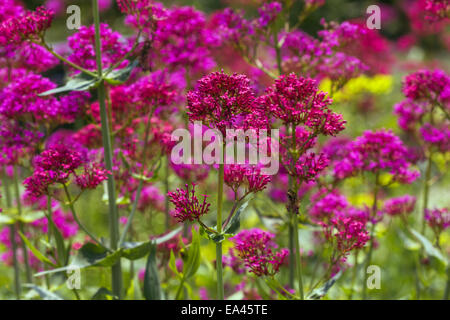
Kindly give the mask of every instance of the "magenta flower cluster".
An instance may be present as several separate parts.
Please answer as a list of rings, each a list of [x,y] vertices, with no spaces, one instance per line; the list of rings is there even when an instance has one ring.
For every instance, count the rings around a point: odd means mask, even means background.
[[[51,195],[50,187],[55,184],[67,185],[72,177],[76,185],[83,190],[96,188],[101,182],[107,179],[109,172],[104,169],[99,163],[91,163],[82,157],[81,153],[62,145],[59,145],[44,151],[34,159],[34,164],[35,170],[31,176],[24,180],[24,184],[28,193],[37,198],[43,195]],[[76,170],[81,167],[85,170],[81,173]]]
[[[275,275],[283,264],[288,254],[288,249],[282,249],[276,252],[277,246],[273,241],[275,235],[259,229],[252,229],[250,230],[244,230],[240,232],[235,236],[229,239],[234,243],[234,247],[230,249],[231,266],[236,264],[232,262],[236,259],[245,265],[246,269],[257,276],[271,276]]]
[[[383,211],[389,215],[392,216],[406,215],[411,213],[414,209],[416,202],[416,197],[409,195],[406,195],[398,197],[389,199],[384,204]]]
[[[175,192],[168,192],[169,201],[175,205],[175,212],[172,213],[172,216],[179,222],[190,221],[192,222],[200,219],[203,215],[207,214],[209,210],[210,204],[206,202],[207,195],[204,195],[203,203],[202,201],[201,203],[195,194],[195,184],[192,184],[192,187],[189,191],[189,186],[190,185],[186,184],[185,189],[181,189],[177,188]]]
[[[346,154],[343,159],[336,161],[334,167],[334,174],[336,178],[341,179],[351,176],[364,171],[376,173],[377,172],[385,172],[389,173],[393,176],[393,180],[403,183],[411,183],[419,176],[419,172],[411,169],[411,164],[408,160],[410,157],[409,152],[400,139],[390,131],[386,130],[381,130],[377,131],[365,131],[363,135],[357,138],[346,146]]]
[[[370,238],[369,234],[364,223],[351,217],[340,217],[332,218],[329,224],[323,224],[323,231],[326,238],[331,244],[336,253],[333,256],[333,263],[346,260],[346,257],[350,251],[363,248]]]
[[[25,12],[17,17],[13,16],[0,24],[0,43],[5,44],[10,43],[19,44],[27,40],[41,41],[40,40],[46,30],[50,27],[53,17],[53,12],[43,7],[38,7],[34,12]]]

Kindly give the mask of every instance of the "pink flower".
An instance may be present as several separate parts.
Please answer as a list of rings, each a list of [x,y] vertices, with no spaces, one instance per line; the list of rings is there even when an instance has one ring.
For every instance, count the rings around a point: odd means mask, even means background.
[[[277,252],[273,251],[278,247],[272,240],[275,236],[268,232],[258,229],[253,229],[249,230],[243,230],[230,239],[234,244],[234,246],[230,251],[230,255],[240,259],[241,263],[243,262],[248,271],[258,276],[273,276],[278,272],[280,267],[284,262],[288,254],[288,249],[282,249]]]
[[[282,9],[282,5],[278,2],[272,2],[268,3],[265,3],[262,7],[258,9],[258,12],[260,16],[258,19],[258,23],[260,28],[264,28],[273,23]]]
[[[192,184],[192,188],[193,189],[189,190],[189,186],[190,185],[186,184],[186,189],[179,189],[177,188],[175,192],[168,192],[169,201],[175,205],[175,212],[172,214],[174,218],[176,218],[178,222],[183,222],[188,220],[192,222],[193,221],[197,220],[202,216],[208,213],[209,208],[210,204],[206,202],[207,195],[204,195],[204,199],[201,204],[195,194],[195,184]]]
[[[264,175],[261,174],[261,170],[257,166],[245,165],[225,165],[224,172],[224,182],[237,194],[238,190],[241,186],[245,186],[245,195],[251,193],[255,193],[261,191],[266,188],[267,185],[270,181],[270,176]]]
[[[428,225],[434,230],[436,234],[439,234],[450,226],[450,213],[448,209],[449,208],[441,208],[443,209],[426,210],[425,216],[425,220],[426,220]]]
[[[385,202],[384,205],[383,211],[388,214],[392,216],[410,214],[414,209],[416,201],[416,197],[408,195],[407,195],[399,197],[390,199]]]
[[[438,21],[448,19],[450,19],[450,1],[446,0],[426,0],[425,7],[425,9],[427,13],[426,19],[433,21]]]
[[[96,163],[87,163],[80,152],[68,148],[62,145],[57,145],[44,151],[38,156],[33,161],[35,169],[32,176],[25,179],[23,183],[26,187],[26,191],[34,197],[38,198],[45,194],[49,195],[49,188],[55,184],[67,184],[72,176],[75,178],[75,183],[82,189],[93,189],[98,186],[101,182],[107,179],[108,172],[102,168],[100,164]],[[85,173],[77,174],[76,170],[83,165]]]
[[[295,165],[295,172],[293,173],[300,181],[311,182],[315,180],[316,176],[328,166],[329,160],[324,153],[320,153],[317,157],[315,153],[311,152],[301,156]]]
[[[450,127],[446,122],[439,127],[435,127],[429,123],[425,123],[420,129],[420,132],[424,141],[438,148],[442,152],[444,153],[450,150]]]
[[[94,25],[89,27],[81,26],[77,33],[74,34],[68,38],[68,46],[72,49],[72,53],[68,56],[68,60],[89,70],[97,70],[97,66],[95,52],[95,32]],[[120,33],[112,31],[107,24],[103,23],[100,26],[100,30],[102,58],[102,67],[107,68],[119,61],[131,48],[127,42],[123,40]],[[125,67],[129,60],[124,60],[119,67]]]
[[[344,129],[345,122],[340,115],[332,112],[328,107],[332,103],[331,99],[327,98],[325,93],[318,90],[317,80],[299,77],[292,73],[286,76],[282,75],[276,80],[274,85],[268,88],[261,101],[267,109],[272,113],[274,117],[281,119],[286,124],[293,124],[297,125],[302,124],[316,132],[326,135],[335,135]]]
[[[399,103],[394,106],[394,114],[398,115],[398,125],[404,130],[412,130],[419,122],[422,118],[426,111],[420,104],[416,103],[410,99],[406,99]]]
[[[49,10],[41,6],[36,9],[36,11],[24,13],[18,17],[13,16],[0,24],[0,43],[10,43],[19,44],[27,40],[34,40],[39,41],[46,30],[50,27],[53,17],[53,11]]]
[[[227,128],[234,128],[240,120],[240,115],[246,115],[252,111],[254,99],[254,94],[250,86],[250,81],[246,76],[237,74],[227,75],[222,71],[209,74],[198,81],[197,87],[194,91],[190,91],[187,95],[188,107],[187,105],[189,119],[192,121],[200,121],[211,128],[216,128],[225,134]]]
[[[433,71],[427,70],[421,70],[409,75],[404,79],[403,86],[403,92],[405,96],[415,101],[424,101],[432,105],[439,103],[444,105],[449,102],[449,97],[445,94],[448,92],[450,84],[450,77],[443,71],[438,69]]]
[[[337,252],[337,256],[334,257],[333,263],[344,261],[351,250],[363,248],[366,243],[370,239],[369,234],[364,223],[351,217],[338,217],[331,219],[329,224],[322,223],[324,233],[326,238]]]
[[[81,190],[90,189],[95,189],[99,184],[108,179],[108,177],[111,173],[103,168],[101,164],[95,163],[85,165],[83,174],[76,175],[75,182]]]
[[[390,131],[384,129],[377,131],[365,131],[363,135],[357,138],[346,146],[346,154],[343,159],[335,162],[334,171],[334,175],[339,179],[345,178],[356,174],[362,171],[371,171],[369,172],[383,171],[388,172],[393,175],[393,180],[403,183],[410,183],[418,177],[419,171],[410,170],[411,162],[409,162],[410,157],[407,149],[399,138]]]

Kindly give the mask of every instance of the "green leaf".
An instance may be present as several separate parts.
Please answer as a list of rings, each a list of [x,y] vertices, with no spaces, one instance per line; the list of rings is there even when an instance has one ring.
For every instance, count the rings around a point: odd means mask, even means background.
[[[65,300],[62,298],[56,294],[46,289],[33,284],[24,284],[23,287],[29,288],[37,292],[42,299],[45,300]]]
[[[148,256],[145,273],[144,278],[144,296],[146,300],[161,300],[161,289],[156,261],[156,245],[152,244],[150,248],[150,252]]]
[[[237,211],[234,214],[229,223],[224,231],[225,234],[234,234],[239,230],[240,226],[240,217],[241,215],[247,207],[251,199],[248,199],[245,203],[241,205]]]
[[[307,298],[307,299],[312,300],[316,300],[320,299],[325,296],[330,289],[340,277],[342,275],[342,271],[339,271],[338,273],[329,279],[320,287],[312,291]]]
[[[81,73],[74,77],[69,79],[64,86],[53,89],[40,93],[39,96],[44,96],[59,93],[71,91],[86,91],[96,86],[97,86],[98,82],[96,78],[94,78],[89,75]]]
[[[136,260],[146,256],[150,250],[151,244],[151,242],[125,242],[124,241],[122,249],[123,247],[122,253],[123,257],[130,260]]]
[[[414,236],[422,245],[426,253],[430,256],[437,258],[444,266],[448,266],[448,261],[443,255],[440,251],[440,250],[433,246],[433,245],[427,238],[417,231],[411,228],[410,227],[410,231]]]
[[[35,221],[44,217],[45,215],[44,211],[35,211],[37,212],[33,212],[26,214],[21,215],[23,216],[17,217],[17,220],[21,221],[25,223],[30,223]]]
[[[79,249],[78,253],[70,267],[77,267],[81,268],[93,266],[108,267],[113,266],[119,259],[121,255],[121,250],[110,253],[104,248],[97,244],[91,243],[86,243],[83,247]]]
[[[109,290],[103,287],[102,287],[97,290],[97,291],[91,298],[91,300],[115,300],[116,298],[116,296]]]
[[[69,252],[67,251],[65,246],[64,239],[60,231],[54,223],[52,219],[50,219],[50,226],[48,226],[52,229],[51,233],[54,237],[56,244],[57,254],[57,258],[60,265],[65,265],[68,258],[68,256]]]
[[[124,83],[129,78],[132,71],[138,64],[139,63],[136,59],[134,61],[130,63],[124,68],[120,69],[116,69],[112,71],[106,76],[105,81],[109,83],[109,84],[116,85]]]
[[[122,254],[122,248],[116,251],[111,253],[104,248],[97,244],[91,243],[86,243],[83,247],[79,249],[77,254],[71,264],[67,266],[60,268],[45,271],[35,274],[35,276],[41,276],[46,274],[50,274],[65,271],[75,268],[100,267],[109,267],[114,265],[120,258]]]
[[[152,241],[157,245],[165,242],[170,240],[180,233],[182,229],[181,226],[165,235],[159,237],[146,242],[124,242],[122,249],[122,256],[127,259],[132,260],[136,260],[141,258],[147,255],[150,249]]]
[[[215,242],[215,243],[219,243],[225,240],[225,234],[223,233],[212,232],[202,226],[201,225],[199,235],[209,240],[211,240]],[[216,230],[215,229],[217,228],[215,226],[210,229]]]
[[[411,239],[404,233],[400,231],[399,233],[399,237],[401,238],[406,249],[413,251],[416,251],[420,249],[421,247],[421,245],[415,241]]]
[[[200,251],[200,237],[198,232],[192,226],[192,241],[188,251],[187,252],[187,259],[183,266],[183,273],[185,278],[187,279],[195,275],[200,265],[201,258]]]
[[[151,177],[146,177],[148,176],[132,173],[132,177],[138,180],[141,180],[145,182],[151,182],[155,180],[156,180],[157,176],[155,175],[154,175]]]
[[[183,277],[183,274],[178,271],[176,267],[176,261],[175,256],[173,250],[171,250],[170,253],[169,266],[170,270],[176,274],[180,279]]]
[[[182,231],[182,227],[178,227],[180,228],[175,229],[172,231],[153,240],[157,245],[161,244],[170,240],[180,233]]]
[[[0,224],[13,224],[15,223],[15,219],[14,218],[4,214],[0,214]]]
[[[56,268],[56,264],[55,264],[41,253],[23,234],[23,233],[19,231],[19,234],[22,239],[26,245],[32,252],[35,257],[42,262],[52,266]]]

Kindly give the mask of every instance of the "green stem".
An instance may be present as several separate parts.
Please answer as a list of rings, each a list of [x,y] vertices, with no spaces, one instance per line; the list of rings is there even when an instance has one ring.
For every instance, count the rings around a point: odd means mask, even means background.
[[[16,200],[16,203],[19,217],[21,216],[22,212],[19,185],[19,178],[18,173],[17,166],[14,166],[14,188]],[[32,275],[31,268],[29,262],[28,251],[26,245],[23,241],[21,241],[24,261],[26,273],[26,279],[28,283],[32,283]],[[19,224],[19,231],[23,234],[25,234],[23,222],[19,220],[18,226]]]
[[[170,160],[168,156],[167,156],[164,164],[165,168],[164,177],[164,190],[165,202],[164,206],[165,220],[165,226],[166,230],[169,230],[170,224],[169,203],[169,199],[168,195],[169,189],[169,180],[168,182],[169,174],[169,162]],[[183,228],[183,236],[187,237],[187,228],[186,223]]]
[[[364,274],[363,279],[364,283],[363,284],[363,288],[362,299],[365,300],[367,296],[366,272],[368,268],[371,264],[371,260],[373,251],[373,246],[374,242],[373,240],[375,227],[375,223],[373,221],[372,224],[370,231],[369,249],[368,254],[366,258],[366,262],[364,270],[363,269]],[[377,206],[378,195],[380,186],[379,179],[379,172],[377,171],[375,175],[374,200],[373,198],[372,212],[371,214],[372,218],[374,218],[376,214]]]
[[[426,211],[428,208],[429,197],[430,185],[431,176],[432,156],[432,151],[430,150],[428,159],[427,164],[424,181],[423,180],[424,185],[423,198],[423,205],[422,218],[421,233],[424,234],[425,230],[426,222],[425,217]]]
[[[74,205],[69,192],[66,185],[64,183],[63,186],[70,210],[75,221],[78,225],[92,240],[103,248],[110,252],[111,250],[98,240],[96,236],[91,233],[81,222],[78,217],[75,210]]]
[[[444,293],[443,300],[449,300],[450,294],[450,266],[448,266],[447,269],[447,280],[445,289]]]
[[[299,294],[301,300],[304,300],[304,291],[303,287],[302,270],[302,266],[300,252],[300,241],[298,233],[298,221],[297,214],[293,214],[293,227],[294,235],[295,255],[296,273],[296,277],[298,282]]]
[[[119,241],[118,247],[120,248],[123,244],[126,238],[127,233],[130,227],[135,214],[142,191],[144,179],[143,178],[145,167],[144,165],[145,163],[147,153],[150,128],[151,123],[151,119],[153,115],[154,108],[152,107],[148,115],[147,122],[145,127],[144,138],[144,143],[142,157],[142,166],[140,174],[141,176],[133,204],[132,210],[125,226],[122,234]]]
[[[224,172],[224,166],[223,162],[219,164],[218,185],[217,212],[217,232],[220,233],[222,232],[222,210],[223,194]],[[216,259],[217,281],[217,287],[218,297],[217,295],[218,300],[224,300],[223,272],[222,267],[222,242],[217,242],[216,245]],[[223,161],[223,154],[222,159]]]
[[[111,250],[116,250],[118,247],[119,233],[118,210],[116,202],[115,185],[114,178],[112,174],[112,149],[111,138],[105,102],[105,89],[104,80],[101,80],[98,87],[98,98],[99,102],[101,119],[105,164],[106,169],[111,172],[108,178],[107,185],[108,190],[110,241]],[[93,12],[95,28],[95,47],[98,72],[97,73],[98,79],[102,79],[101,43],[100,36],[100,20],[98,4],[98,0],[94,0],[93,8]],[[120,300],[122,296],[122,278],[121,263],[120,259],[116,264],[112,266],[112,291]]]
[[[184,276],[181,281],[176,294],[176,298],[174,299],[179,300],[182,298],[180,296],[183,291],[185,279]]]
[[[34,43],[45,48],[45,49],[59,60],[84,73],[87,74],[92,77],[95,78],[97,77],[97,74],[86,69],[70,61],[57,53],[49,46],[43,40],[42,42],[32,41]]]
[[[20,273],[19,265],[17,255],[17,244],[15,236],[16,236],[16,224],[14,223],[10,225],[10,239],[12,248],[13,256],[14,278],[14,284],[16,299],[20,299],[21,292]],[[12,200],[9,185],[9,180],[5,172],[3,181],[4,185],[5,193],[6,205],[7,209],[12,207]]]
[[[357,274],[358,268],[358,260],[359,250],[355,250],[354,254],[354,258],[355,262],[354,263],[351,281],[350,293],[348,297],[348,300],[352,300],[353,295],[354,291],[354,286]]]
[[[281,52],[278,41],[278,34],[275,32],[273,36],[274,46],[274,48],[276,53],[276,57],[278,72],[280,76],[282,73],[282,63]]]

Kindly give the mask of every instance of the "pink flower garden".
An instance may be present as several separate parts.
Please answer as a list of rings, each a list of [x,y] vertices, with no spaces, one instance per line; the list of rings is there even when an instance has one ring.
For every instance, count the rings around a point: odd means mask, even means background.
[[[450,2],[446,0],[410,0],[373,2],[381,8],[381,29],[369,28],[364,4],[342,0],[340,5],[355,8],[351,14],[336,8],[336,0],[217,1],[212,4],[196,1],[108,0],[80,3],[81,26],[72,30],[67,27],[69,0],[49,0],[39,7],[34,1],[0,0],[0,299],[104,299],[191,300],[418,299],[448,299],[450,294],[450,220],[447,170],[450,158]],[[268,174],[262,161],[230,162],[226,143],[230,129],[252,133],[241,139],[244,152],[263,148],[278,165],[276,174]],[[173,132],[182,129],[194,137],[191,150],[210,151],[215,163],[200,163],[189,156],[190,148],[179,154]],[[82,283],[73,282],[72,271],[77,270]],[[174,160],[174,154],[190,160],[181,164]],[[199,133],[193,128],[196,122],[202,125]],[[378,278],[368,270],[379,269]],[[214,132],[208,144],[206,132]]]

